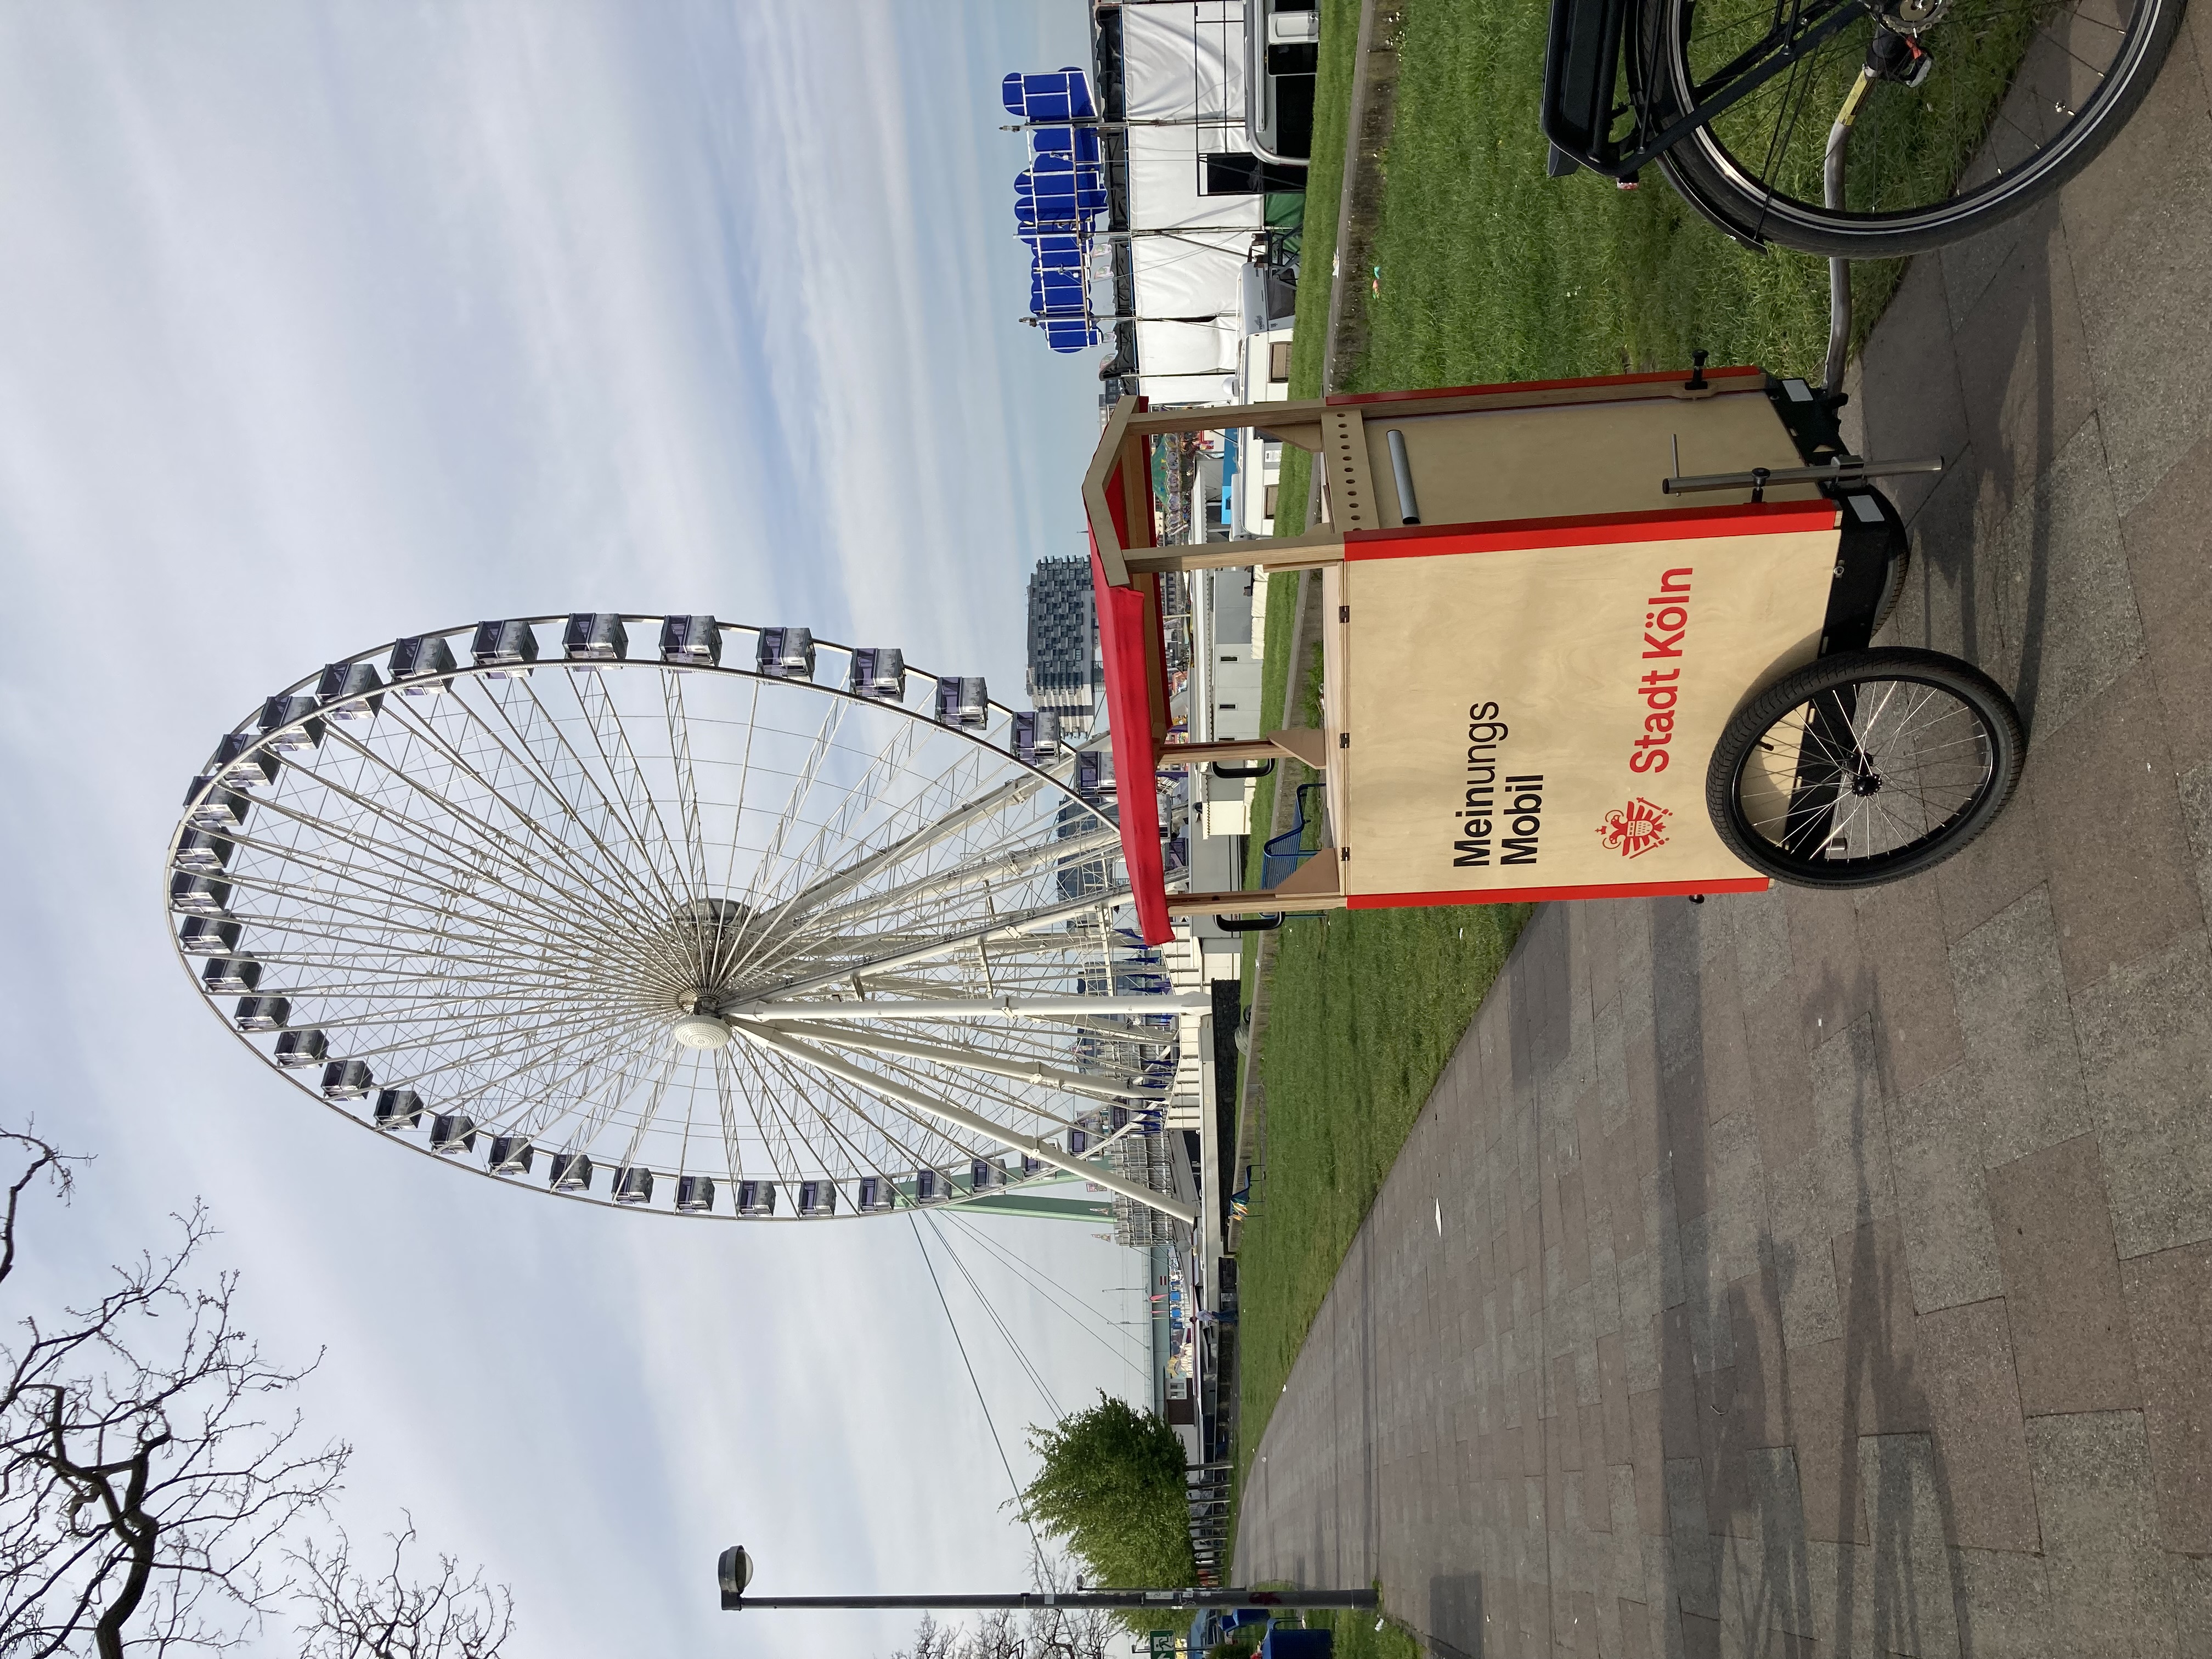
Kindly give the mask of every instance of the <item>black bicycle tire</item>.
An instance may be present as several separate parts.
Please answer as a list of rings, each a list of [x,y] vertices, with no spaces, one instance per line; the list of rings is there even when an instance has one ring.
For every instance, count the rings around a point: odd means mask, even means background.
[[[2141,0],[2151,15],[2131,33],[2115,84],[2100,90],[2096,102],[2052,147],[2053,153],[1970,196],[1913,210],[1886,214],[1849,214],[1747,189],[1708,152],[1721,148],[1708,127],[1697,129],[1658,158],[1662,173],[1680,195],[1739,240],[1768,242],[1811,254],[1864,260],[1906,255],[1948,246],[2024,213],[2063,185],[2101,152],[2147,97],[2181,27],[2188,0]],[[1680,79],[1686,71],[1675,26],[1685,0],[1644,0],[1658,21],[1651,37],[1664,46],[1649,79],[1656,125],[1665,125],[1685,108]]]
[[[1843,653],[1817,659],[1760,693],[1732,716],[1715,748],[1706,778],[1706,806],[1716,830],[1735,854],[1759,872],[1790,885],[1838,890],[1877,886],[1923,872],[1954,855],[1983,833],[2008,804],[2018,786],[2027,752],[2027,737],[2011,697],[1982,671],[1954,656],[1914,647],[1890,647]],[[1990,734],[1994,752],[1990,780],[1961,814],[1929,840],[1879,863],[1832,866],[1789,858],[1742,821],[1739,781],[1754,744],[1778,720],[1808,699],[1850,683],[1873,679],[1901,680],[1938,686],[1973,707]]]

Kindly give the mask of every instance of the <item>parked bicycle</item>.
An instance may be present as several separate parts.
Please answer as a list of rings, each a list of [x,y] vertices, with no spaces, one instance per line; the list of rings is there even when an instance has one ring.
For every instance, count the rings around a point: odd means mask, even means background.
[[[1911,253],[1952,242],[2027,210],[2077,173],[2109,142],[2146,95],[2180,25],[2186,0],[1553,0],[1540,118],[1556,176],[1583,166],[1628,185],[1653,162],[1696,210],[1739,241],[1856,259]]]

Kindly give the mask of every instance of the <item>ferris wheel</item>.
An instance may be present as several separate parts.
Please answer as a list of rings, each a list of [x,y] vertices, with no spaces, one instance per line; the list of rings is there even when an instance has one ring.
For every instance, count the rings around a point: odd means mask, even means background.
[[[313,1097],[426,1154],[568,1198],[698,1217],[814,1220],[969,1199],[1061,1170],[1188,1222],[1193,1208],[1097,1161],[1100,1143],[1159,1124],[1177,1060],[1179,1018],[1206,1000],[1174,994],[1155,954],[1113,922],[1125,896],[1117,830],[1097,791],[1096,755],[1062,746],[1054,717],[991,702],[982,679],[910,670],[897,650],[842,647],[793,628],[735,626],[708,617],[582,613],[489,621],[410,637],[325,665],[224,735],[189,789],[166,872],[178,948],[204,999],[264,1060]]]

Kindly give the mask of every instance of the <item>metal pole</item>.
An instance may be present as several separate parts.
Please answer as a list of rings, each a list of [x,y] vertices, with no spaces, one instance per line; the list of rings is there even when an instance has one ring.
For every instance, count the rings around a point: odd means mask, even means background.
[[[1009,1018],[1072,1018],[1091,1015],[1167,1015],[1210,1012],[1212,998],[1200,993],[1141,993],[1119,996],[1081,997],[1023,996],[1006,993],[990,997],[946,999],[887,998],[794,1002],[766,998],[725,1006],[720,1012],[732,1019],[777,1026],[820,1022],[850,1023],[907,1020],[939,1022]]]
[[[955,1594],[927,1595],[754,1597],[724,1591],[722,1610],[740,1612],[749,1607],[820,1609],[1145,1609],[1148,1608],[1238,1609],[1310,1608],[1372,1609],[1380,1604],[1374,1589],[1279,1591],[1237,1588],[1207,1589],[1191,1587],[1005,1594]]]

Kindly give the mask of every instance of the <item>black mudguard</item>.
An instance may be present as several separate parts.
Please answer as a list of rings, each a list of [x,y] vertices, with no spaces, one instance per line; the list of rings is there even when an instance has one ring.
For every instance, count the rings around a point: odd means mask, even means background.
[[[1610,138],[1627,0],[1553,0],[1547,45],[1540,122],[1543,134],[1558,152],[1599,172],[1612,173],[1620,152]]]

